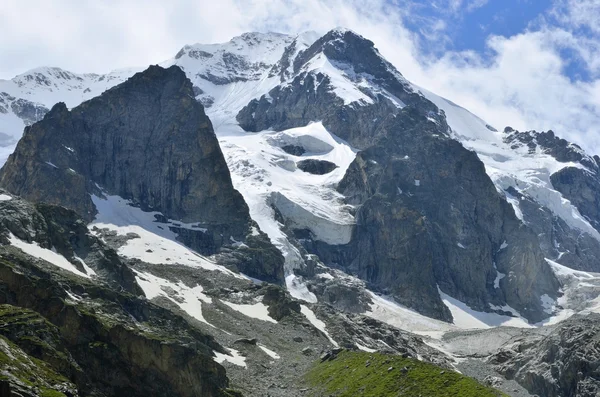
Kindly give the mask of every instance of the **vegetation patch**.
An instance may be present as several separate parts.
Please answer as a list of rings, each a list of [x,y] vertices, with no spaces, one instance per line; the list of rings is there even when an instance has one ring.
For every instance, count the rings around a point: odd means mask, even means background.
[[[408,396],[435,397],[505,397],[506,395],[494,389],[482,385],[473,379],[462,375],[456,372],[414,359],[378,353],[344,351],[314,365],[306,376],[306,380],[313,390],[313,396],[319,396],[323,395],[341,397],[363,396],[367,397]]]
[[[61,392],[54,390],[54,386],[66,386],[73,387],[66,378],[55,372],[45,362],[29,356],[18,347],[4,337],[0,336],[0,380],[7,381],[14,385],[18,385],[37,395],[45,397],[64,397],[65,395]]]

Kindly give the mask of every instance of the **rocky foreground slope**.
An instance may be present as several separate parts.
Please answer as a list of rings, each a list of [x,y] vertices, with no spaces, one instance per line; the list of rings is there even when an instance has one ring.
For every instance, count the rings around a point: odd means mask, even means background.
[[[223,367],[213,361],[213,351],[227,353],[212,337],[190,326],[181,318],[148,302],[129,267],[125,265],[114,251],[89,232],[80,218],[73,211],[41,204],[36,206],[4,194],[0,206],[1,219],[0,274],[0,338],[2,365],[1,383],[15,396],[60,395],[119,395],[146,396],[151,394],[190,396],[227,396],[228,381]],[[30,363],[41,369],[36,370]]]
[[[1,350],[6,357],[24,357],[0,377],[36,396],[48,388],[83,395],[148,392],[154,378],[163,395],[251,395],[292,396],[323,392],[304,379],[321,354],[335,348],[404,355],[441,366],[440,373],[456,368],[511,395],[589,396],[598,393],[595,316],[566,318],[575,313],[598,312],[600,236],[596,211],[599,159],[548,132],[498,131],[464,109],[408,82],[365,38],[341,28],[323,35],[244,34],[225,44],[185,46],[173,59],[135,74],[133,70],[100,75],[78,75],[51,68],[39,69],[0,83],[0,143],[8,152],[19,137],[13,126],[29,125],[0,173],[0,256],[5,267],[0,283],[5,327]],[[32,366],[50,374],[45,377],[32,376]],[[99,348],[96,360],[82,353]],[[33,332],[21,327],[31,321]],[[494,327],[487,331],[463,330]]]

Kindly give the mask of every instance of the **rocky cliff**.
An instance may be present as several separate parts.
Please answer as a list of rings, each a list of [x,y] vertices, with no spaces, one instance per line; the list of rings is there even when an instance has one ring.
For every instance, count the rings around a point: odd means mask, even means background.
[[[600,265],[597,260],[600,250],[600,235],[596,233],[600,228],[600,217],[598,211],[600,200],[600,169],[598,156],[589,156],[578,146],[556,136],[554,132],[520,131],[507,127],[504,131],[504,142],[508,144],[515,150],[526,149],[529,155],[548,155],[555,159],[562,167],[549,175],[549,181],[554,189],[563,195],[589,225],[588,229],[567,224],[562,218],[546,207],[540,206],[531,193],[511,187],[508,192],[511,196],[518,198],[525,222],[538,236],[545,257],[556,260],[572,268],[590,271],[600,271]]]
[[[302,237],[306,250],[315,254],[328,266],[338,267],[367,281],[371,287],[394,296],[400,302],[426,315],[451,321],[450,312],[442,302],[438,289],[481,311],[497,310],[508,305],[535,323],[548,316],[542,305],[541,295],[557,298],[559,284],[544,259],[537,236],[517,219],[513,210],[498,192],[478,157],[450,137],[450,130],[444,112],[411,87],[397,71],[378,54],[371,42],[349,31],[333,31],[299,54],[293,65],[298,77],[275,88],[258,100],[251,101],[237,116],[241,126],[251,132],[271,128],[278,130],[304,125],[322,119],[324,127],[360,150],[337,187],[347,203],[356,207],[356,223],[349,244],[329,245],[320,240]],[[305,70],[324,58],[347,73],[357,84],[364,98],[348,104],[327,75]]]
[[[600,317],[596,314],[591,314],[587,316],[575,316],[558,325],[547,335],[524,335],[515,339],[508,343],[498,352],[491,356],[488,361],[494,365],[499,372],[511,379],[515,379],[532,393],[542,396],[553,397],[565,396],[576,397],[594,397],[600,394]]]
[[[106,194],[121,196],[147,211],[156,211],[176,222],[171,228],[179,234],[182,241],[203,254],[212,255],[235,242],[247,242],[246,249],[232,257],[227,254],[225,259],[251,275],[277,282],[282,280],[281,256],[250,219],[248,208],[241,195],[233,188],[229,172],[210,122],[201,105],[194,98],[192,85],[180,68],[152,67],[99,96],[69,111],[63,102],[56,104],[41,121],[27,128],[15,151],[0,172],[0,186],[31,201],[62,205],[75,211],[87,221],[93,220],[97,212],[91,197]]]
[[[529,395],[517,382],[541,396],[597,395],[596,317],[577,316],[556,326],[548,326],[578,311],[597,311],[600,277],[597,258],[600,254],[598,158],[549,132],[497,130],[461,107],[412,84],[380,55],[372,42],[348,30],[336,29],[322,36],[310,32],[296,35],[248,33],[223,44],[186,46],[171,60],[133,76],[133,69],[102,75],[78,75],[55,68],[40,68],[0,83],[0,119],[3,127],[31,125],[0,174],[0,185],[33,201],[29,203],[0,190],[0,392],[34,396],[53,390],[66,395],[153,395],[235,395],[226,384],[248,395],[300,397],[319,389],[301,380],[322,354],[326,361],[342,348],[366,351],[357,363],[380,387],[382,379],[414,374],[409,356],[443,366],[421,384],[448,378],[453,367],[515,397]],[[383,357],[374,367],[375,350],[407,357],[406,368],[389,368],[397,358]],[[15,144],[20,130],[0,130],[0,146]],[[329,381],[342,382],[348,369],[345,363]]]
[[[0,382],[9,396],[47,396],[53,389],[57,396],[112,395],[226,396],[227,379],[223,368],[212,359],[213,351],[226,352],[212,337],[193,328],[183,319],[150,303],[145,299],[132,270],[124,264],[116,252],[90,233],[84,223],[73,211],[45,204],[33,205],[4,193],[0,205],[0,325],[0,364],[2,371]]]

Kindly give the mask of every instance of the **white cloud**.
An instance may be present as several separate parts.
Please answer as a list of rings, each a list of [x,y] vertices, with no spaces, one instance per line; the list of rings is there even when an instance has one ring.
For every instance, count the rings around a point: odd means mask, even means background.
[[[600,34],[600,24],[598,18],[600,15],[600,0],[558,0],[555,4],[552,13],[557,19],[569,26],[577,28],[585,28],[589,29],[597,34]]]
[[[553,47],[552,32],[541,31],[522,34],[510,38],[492,37],[488,44],[493,53],[489,61],[475,54],[450,54],[440,60],[426,66],[420,78],[434,91],[466,107],[496,127],[501,128],[507,125],[520,129],[554,130],[560,135],[596,152],[600,149],[600,135],[597,128],[600,122],[600,103],[598,96],[600,81],[590,82],[573,82],[563,74],[564,63],[558,51]],[[428,77],[437,76],[436,80]]]
[[[236,0],[220,0],[216,2],[186,0],[169,2],[158,0],[107,0],[103,1],[85,0],[1,0],[0,7],[0,77],[6,78],[28,69],[39,66],[59,66],[78,72],[104,72],[117,68],[155,63],[172,56],[182,45],[198,41],[225,41],[244,30],[246,17]]]
[[[600,60],[597,56],[599,48],[599,0],[559,0],[550,15],[529,30],[509,38],[491,36],[488,40],[489,53],[447,52],[440,59],[423,55],[422,46],[431,45],[405,27],[407,20],[421,27],[424,37],[444,43],[445,21],[419,15],[419,3],[408,0],[255,0],[183,0],[168,2],[160,0],[108,0],[101,2],[90,0],[1,0],[0,5],[0,77],[6,78],[37,66],[58,66],[78,72],[105,72],[115,68],[156,63],[172,56],[185,44],[200,42],[221,42],[245,31],[268,30],[292,33],[307,30],[325,31],[336,26],[349,27],[375,42],[380,51],[410,80],[466,107],[498,128],[508,125],[522,129],[549,129],[600,154],[600,137],[597,131],[600,121]],[[438,6],[453,9],[473,10],[486,4],[485,0],[440,0]],[[565,68],[573,61],[579,62],[589,73],[587,81],[566,77]]]
[[[471,0],[466,7],[468,12],[473,11],[486,5],[490,1],[488,0]]]

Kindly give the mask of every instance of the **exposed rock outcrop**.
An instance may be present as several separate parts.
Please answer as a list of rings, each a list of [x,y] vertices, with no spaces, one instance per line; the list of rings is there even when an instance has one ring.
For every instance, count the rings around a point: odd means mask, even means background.
[[[397,70],[378,53],[372,42],[350,31],[334,30],[323,36],[295,58],[293,66],[296,77],[289,83],[277,86],[266,95],[252,101],[238,113],[237,120],[246,131],[259,131],[271,128],[277,130],[303,126],[313,121],[322,120],[324,126],[330,131],[359,149],[365,149],[372,145],[373,139],[380,125],[397,113],[399,105],[412,105],[425,115],[444,123],[444,118],[439,116],[435,105],[416,92]],[[345,104],[345,101],[334,93],[330,76],[315,71],[304,71],[311,60],[318,56],[325,56],[331,62],[348,71],[348,78],[367,79],[368,85],[379,87],[384,90],[370,90],[366,87],[362,93],[378,106],[360,106],[356,103]]]
[[[549,155],[565,166],[549,176],[552,187],[562,194],[579,212],[592,227],[600,232],[600,157],[588,155],[577,145],[560,138],[552,130],[545,132],[529,131],[521,132],[506,126],[503,140],[515,150],[525,147],[530,155]],[[542,206],[525,193],[509,188],[508,193],[520,200],[520,206],[525,221],[538,235],[545,256],[572,268],[590,271],[600,271],[600,266],[596,258],[600,255],[600,247],[599,234],[591,235],[589,230],[581,230],[567,224],[549,209]]]
[[[309,173],[319,175],[323,175],[332,172],[337,166],[336,164],[325,160],[321,160],[305,159],[307,160],[302,160],[297,163],[297,167],[303,171]]]
[[[31,356],[41,360],[67,384],[75,384],[80,395],[183,396],[226,396],[227,379],[223,368],[211,359],[212,349],[224,353],[224,349],[210,337],[189,326],[183,319],[149,303],[145,299],[122,294],[76,277],[64,277],[46,272],[31,263],[31,258],[10,246],[0,246],[0,304],[9,304],[0,307],[1,321],[5,324],[0,333],[24,350]],[[52,383],[51,388],[56,391],[56,385]],[[45,379],[46,384],[53,379]]]
[[[44,115],[48,112],[48,109],[42,105],[22,98],[17,98],[5,92],[0,92],[0,113],[6,113],[10,110],[27,125],[30,125],[42,119]]]
[[[533,322],[545,317],[540,300],[542,294],[556,295],[558,283],[544,262],[536,236],[518,221],[509,205],[500,197],[476,155],[442,134],[437,124],[430,121],[408,106],[385,127],[389,134],[372,147],[358,154],[338,188],[354,204],[362,204],[356,213],[357,225],[345,260],[329,259],[332,263],[346,263],[350,272],[359,274],[362,278],[392,292],[399,301],[426,314],[442,318],[448,314],[439,300],[437,288],[481,311],[507,303]],[[500,273],[509,275],[495,283]],[[326,253],[317,248],[318,252],[326,258]]]
[[[596,230],[600,231],[600,169],[596,170],[591,170],[584,168],[566,167],[551,175],[551,181],[554,188],[559,191],[577,207],[579,211],[592,225]]]
[[[112,194],[128,199],[145,210],[160,211],[166,218],[185,223],[194,223],[195,229],[175,228],[182,241],[203,254],[214,254],[235,241],[244,243],[257,227],[250,219],[248,208],[240,194],[233,188],[228,168],[209,120],[200,104],[194,98],[193,86],[182,70],[175,66],[165,69],[155,65],[119,85],[69,111],[63,103],[56,104],[42,121],[27,128],[15,151],[0,172],[0,186],[31,201],[62,205],[75,211],[88,222],[95,218],[96,210],[90,195]],[[270,281],[281,282],[283,258],[279,255],[263,255],[263,260],[270,259],[264,268],[256,263],[257,251],[267,248],[276,251],[264,233],[258,232],[247,244],[252,251],[238,257],[237,265],[241,270]],[[250,246],[256,240],[258,245]]]
[[[557,216],[549,209],[540,205],[530,197],[511,187],[506,191],[512,196],[519,200],[519,207],[523,216],[523,220],[531,230],[535,232],[538,237],[540,248],[546,258],[557,261],[564,265],[574,269],[596,272],[600,271],[600,265],[597,258],[600,257],[600,241],[595,237],[576,228],[570,227],[564,220]]]
[[[515,379],[530,392],[541,396],[554,397],[568,396],[573,397],[594,397],[600,395],[600,315],[596,314],[577,315],[557,325],[555,329],[547,335],[536,334],[519,337],[510,342],[497,353],[491,356],[488,361],[501,373],[511,379]]]
[[[247,131],[279,130],[306,125],[321,119],[325,128],[360,150],[338,187],[348,203],[356,207],[356,226],[352,226],[350,241],[325,242],[305,236],[302,240],[307,250],[317,255],[326,265],[340,268],[365,280],[370,288],[391,294],[401,303],[429,316],[450,321],[450,312],[440,298],[440,290],[477,310],[507,312],[495,308],[509,305],[529,320],[536,322],[548,316],[542,305],[541,296],[557,297],[559,283],[546,263],[535,234],[519,221],[510,205],[500,196],[478,157],[451,138],[444,113],[411,86],[373,47],[373,43],[351,32],[335,30],[329,33],[298,55],[294,62],[295,78],[275,88],[240,111],[236,118]],[[304,70],[316,58],[323,57],[346,72],[345,78],[363,82],[360,91],[366,97],[348,104],[336,93],[328,75]],[[290,228],[299,222],[277,206]]]
[[[89,271],[81,264],[86,265],[97,277],[97,281],[103,281],[116,290],[123,290],[136,295],[144,294],[136,282],[133,273],[123,262],[114,250],[105,245],[101,239],[91,234],[84,222],[74,211],[61,207],[44,204],[33,205],[23,200],[14,197],[9,200],[0,200],[0,244],[11,244],[11,238],[16,238],[26,243],[37,245],[41,248],[54,251],[63,256],[84,275]]]

